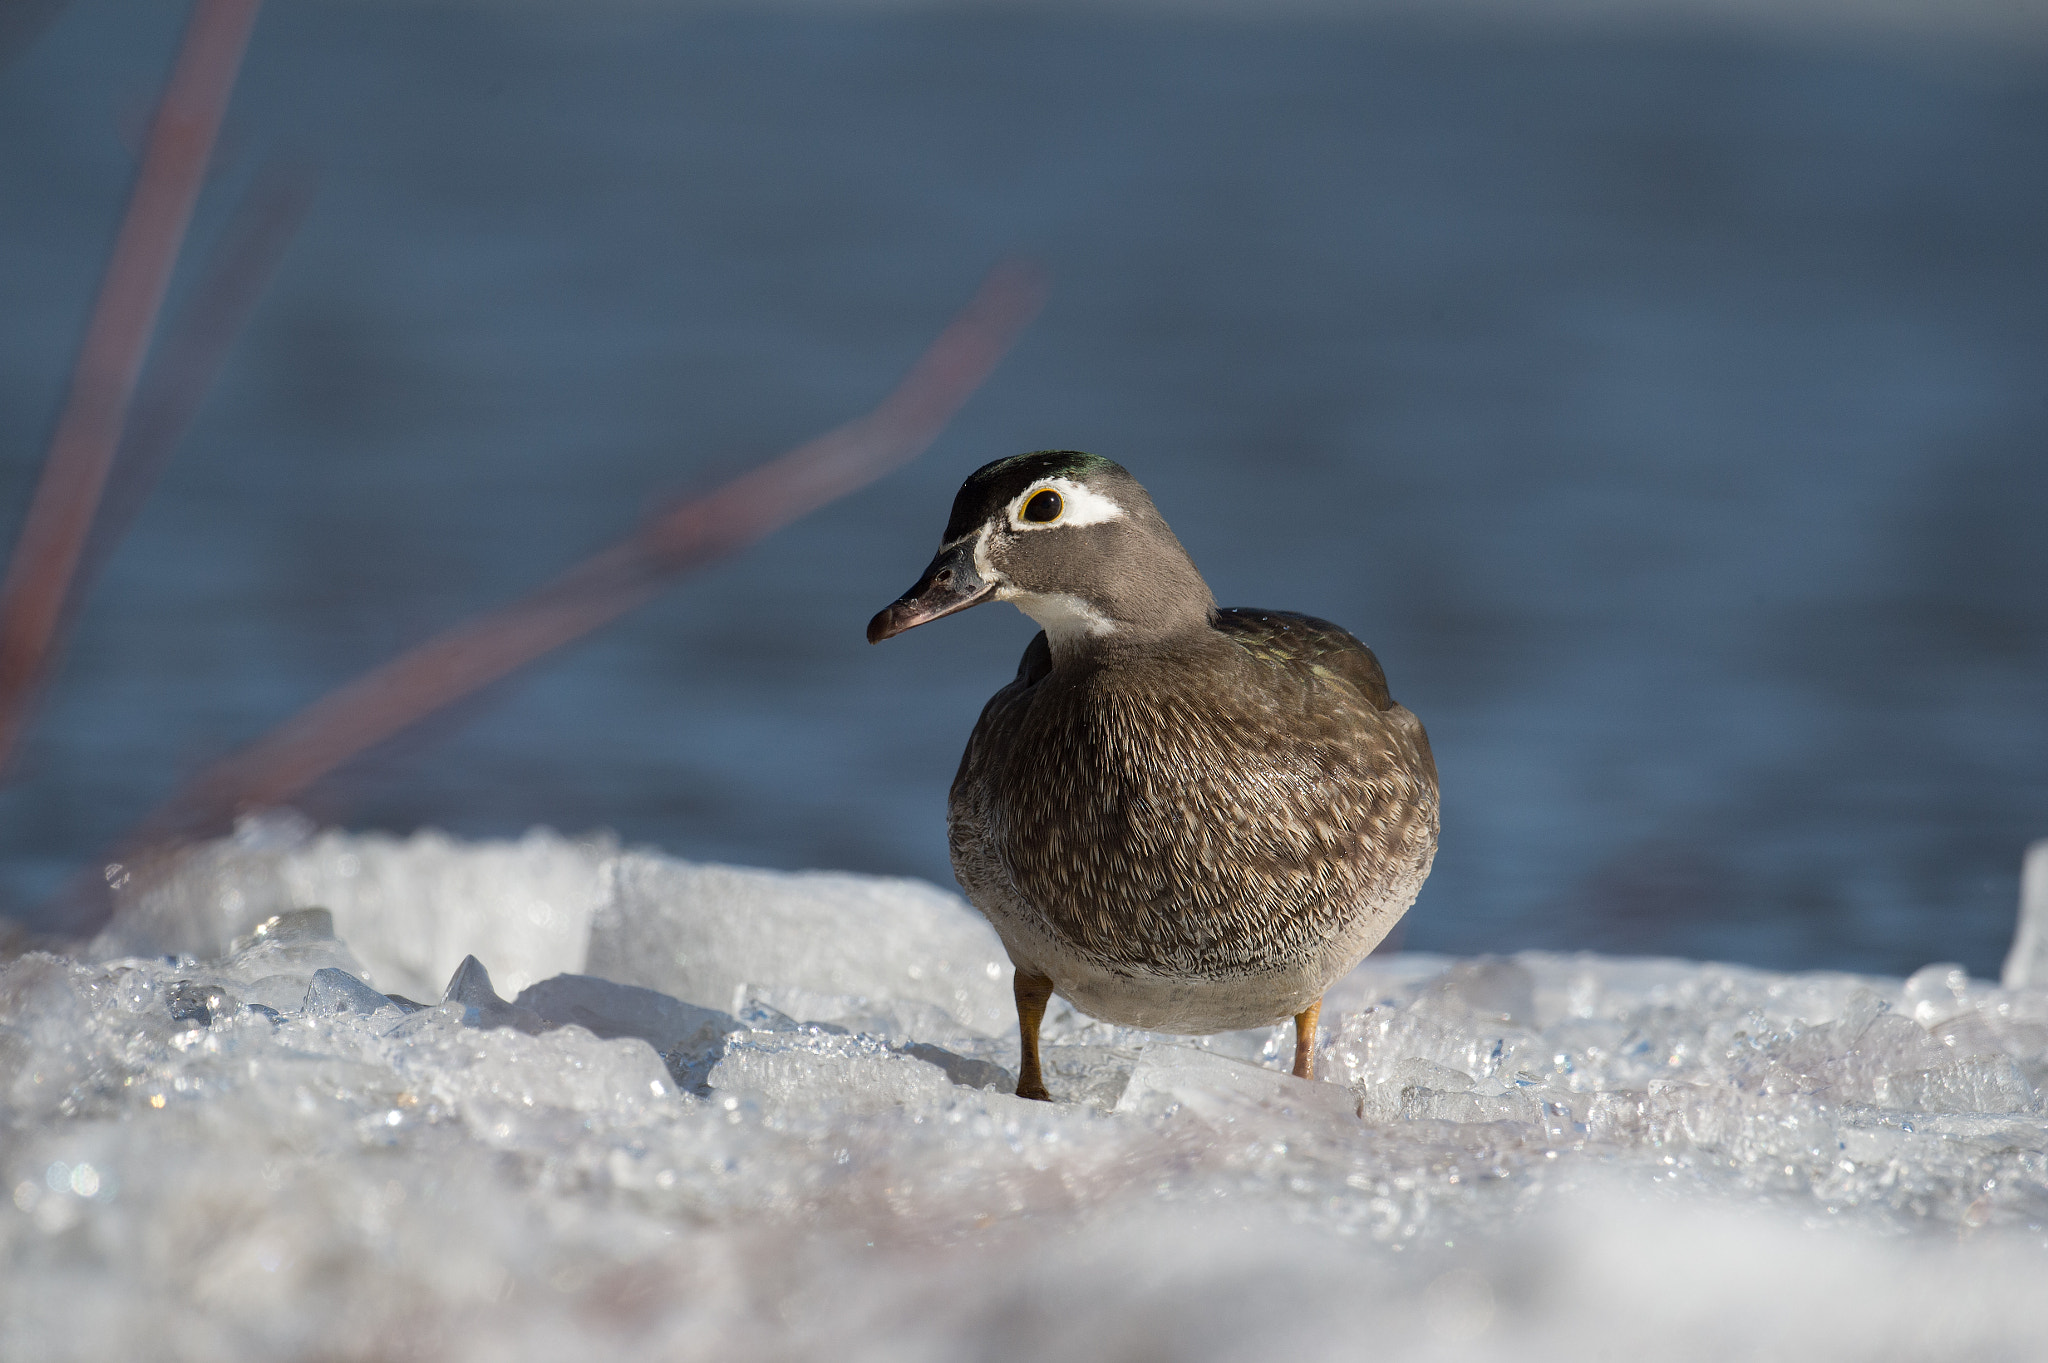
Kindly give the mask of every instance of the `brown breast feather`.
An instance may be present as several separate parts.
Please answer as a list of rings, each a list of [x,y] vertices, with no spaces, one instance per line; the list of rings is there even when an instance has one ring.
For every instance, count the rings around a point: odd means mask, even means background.
[[[949,820],[956,869],[972,898],[1009,891],[1031,907],[1045,928],[1103,965],[1224,979],[1306,960],[1361,913],[1399,912],[1407,903],[1386,903],[1433,853],[1437,830],[1436,773],[1420,723],[1392,701],[1373,654],[1335,625],[1281,612],[1223,611],[1216,634],[1192,647],[1055,675],[1041,635],[1027,651],[1017,679],[990,701],[973,735],[954,786]]]

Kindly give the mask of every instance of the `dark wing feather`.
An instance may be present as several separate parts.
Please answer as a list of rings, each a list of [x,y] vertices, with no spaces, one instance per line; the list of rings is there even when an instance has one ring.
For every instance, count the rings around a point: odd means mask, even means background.
[[[1218,609],[1214,623],[1217,630],[1255,651],[1269,651],[1305,664],[1324,667],[1352,685],[1376,710],[1385,711],[1395,707],[1380,664],[1371,649],[1339,626],[1302,613],[1239,607]]]

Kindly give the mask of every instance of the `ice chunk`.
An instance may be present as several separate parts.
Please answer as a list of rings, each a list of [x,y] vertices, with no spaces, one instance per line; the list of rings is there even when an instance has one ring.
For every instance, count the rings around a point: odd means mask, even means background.
[[[1116,1104],[1116,1111],[1127,1113],[1178,1108],[1214,1124],[1229,1125],[1256,1113],[1277,1117],[1356,1122],[1358,1105],[1352,1094],[1339,1085],[1300,1080],[1288,1074],[1185,1046],[1165,1043],[1144,1047]]]
[[[1970,983],[1967,973],[1962,967],[1949,963],[1938,963],[1923,967],[1907,979],[1903,990],[1908,1010],[1915,1021],[1930,1029],[1966,1014],[1971,1010]]]
[[[334,968],[324,968],[315,973],[303,999],[302,1011],[311,1016],[331,1016],[343,1013],[369,1018],[388,1010],[395,1017],[404,1014],[401,1006],[344,971]]]
[[[202,1028],[210,1026],[215,1017],[229,1015],[239,1007],[239,1003],[220,986],[185,980],[171,982],[164,990],[164,1002],[170,1019],[175,1023],[188,1023]]]
[[[308,834],[300,822],[246,825],[239,837],[194,849],[170,869],[135,875],[116,919],[94,948],[99,958],[177,953],[215,959],[267,918],[321,907],[361,959],[330,963],[389,993],[430,997],[467,954],[490,960],[508,993],[557,974],[588,973],[653,989],[703,1006],[729,1007],[743,985],[803,1012],[805,1000],[832,999],[831,1009],[873,1017],[920,1003],[943,1011],[956,1029],[993,1036],[1012,1026],[1007,959],[986,924],[956,897],[922,883],[814,873],[795,875],[684,863],[645,853],[621,854],[608,838],[567,839],[540,829],[515,842],[460,843],[429,830],[407,838]]]
[[[956,1086],[1014,1093],[1018,1079],[1009,1070],[988,1060],[964,1056],[929,1043],[912,1043],[899,1048],[901,1053],[935,1066]]]
[[[479,1028],[447,1007],[415,1014],[390,1035],[398,1043],[384,1052],[403,1086],[400,1099],[383,1114],[390,1130],[402,1130],[415,1119],[430,1126],[444,1115],[461,1121],[473,1135],[495,1149],[567,1161],[572,1167],[603,1158],[620,1143],[639,1139],[679,1101],[676,1090],[656,1052],[638,1039],[601,1039],[576,1026],[530,1032],[512,1026]]]
[[[519,995],[515,1003],[536,1013],[552,1026],[579,1024],[601,1037],[636,1036],[646,1040],[661,1052],[678,1047],[709,1048],[729,1033],[743,1029],[731,1015],[685,1003],[655,991],[588,976],[561,975],[529,987]]]
[[[1048,1089],[1057,1102],[1081,1104],[1105,1111],[1114,1110],[1122,1099],[1138,1061],[1138,1047],[1068,1043],[1041,1046],[1041,1063]]]
[[[818,873],[787,874],[712,865],[695,865],[643,854],[618,858],[614,894],[593,921],[588,973],[654,989],[703,1006],[728,1006],[743,987],[803,991],[810,994],[933,1004],[969,1028],[994,1036],[1015,1026],[1008,960],[992,930],[958,898],[921,882]]]
[[[333,935],[331,916],[319,908],[275,914],[232,942],[228,954],[218,960],[191,964],[163,988],[163,1000],[172,1021],[208,1026],[216,1018],[246,1005],[277,1015],[301,1010],[315,976],[325,971],[359,980],[363,969],[349,949]]]
[[[2023,861],[2019,909],[2014,936],[2002,968],[2001,985],[2008,990],[2048,990],[2048,838],[2030,844]]]
[[[501,981],[515,992],[538,979],[583,969],[592,915],[609,893],[608,865],[618,849],[609,838],[570,839],[539,829],[516,841],[461,843],[429,829],[404,840],[382,835],[309,834],[295,815],[246,822],[235,838],[191,848],[168,867],[136,868],[119,899],[117,916],[94,946],[97,959],[178,953],[208,959],[226,954],[233,940],[270,917],[318,906],[330,911],[337,930],[363,953],[351,972],[385,989],[428,998],[466,954],[482,954],[498,964]]]
[[[808,1029],[790,1032],[744,1033],[729,1039],[724,1054],[710,1070],[707,1082],[712,1091],[751,1099],[773,1108],[830,1109],[858,1116],[892,1108],[931,1106],[943,1099],[954,1086],[943,1068],[897,1051],[878,1039]]]
[[[206,967],[205,977],[232,986],[245,1002],[259,1004],[279,1012],[299,1009],[315,974],[331,969],[359,979],[366,973],[353,954],[334,934],[332,916],[323,908],[306,908],[271,916],[231,943],[229,956]]]
[[[601,1038],[636,1037],[649,1043],[665,1062],[680,1087],[687,1091],[702,1088],[711,1069],[723,1055],[728,1036],[746,1030],[731,1015],[685,1003],[658,992],[588,976],[564,974],[529,987],[515,1001],[518,1007],[530,1010],[550,1027],[579,1025]]]
[[[492,961],[503,988],[514,994],[541,978],[584,970],[591,918],[608,894],[608,868],[618,849],[608,837],[567,838],[543,829],[516,840],[467,844],[430,830],[406,839],[325,834],[285,857],[280,871],[296,902],[329,906],[342,935],[360,948],[377,985],[425,997],[468,954]]]
[[[744,1020],[751,1014],[780,1016],[793,1023],[826,1024],[837,1029],[886,1037],[900,1042],[925,1041],[972,1049],[990,1039],[983,1030],[965,1025],[948,1009],[926,1001],[818,993],[808,989],[748,983],[735,990],[734,1012]]]
[[[530,1009],[506,1001],[496,994],[487,970],[474,955],[463,958],[444,991],[442,1003],[462,1008],[464,1025],[486,1028],[511,1027],[530,1034],[548,1029],[546,1022]]]

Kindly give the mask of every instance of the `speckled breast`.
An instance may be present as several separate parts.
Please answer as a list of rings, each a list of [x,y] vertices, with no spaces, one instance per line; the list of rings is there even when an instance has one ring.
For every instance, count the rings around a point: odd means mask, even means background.
[[[1377,940],[1413,899],[1434,853],[1437,831],[1436,775],[1419,722],[1398,705],[1383,711],[1322,668],[1231,647],[1216,657],[1176,657],[1019,680],[992,699],[971,741],[954,787],[949,820],[956,873],[999,931],[1014,917],[1095,968],[1121,974],[1219,981],[1282,973],[1325,960],[1348,939]],[[1361,931],[1373,915],[1389,918],[1377,931]]]

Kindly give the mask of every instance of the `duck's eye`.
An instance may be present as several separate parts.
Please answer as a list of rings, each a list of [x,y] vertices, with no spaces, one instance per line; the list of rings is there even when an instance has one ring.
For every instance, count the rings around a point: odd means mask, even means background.
[[[1023,509],[1022,516],[1025,521],[1042,524],[1057,521],[1063,510],[1063,501],[1059,493],[1050,489],[1042,489],[1030,498]]]

